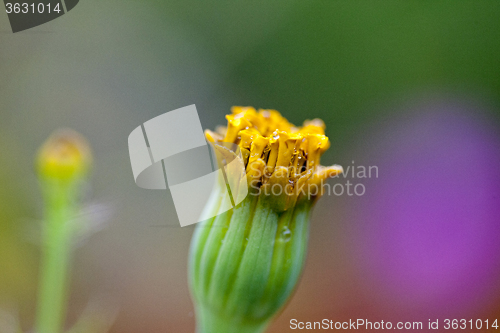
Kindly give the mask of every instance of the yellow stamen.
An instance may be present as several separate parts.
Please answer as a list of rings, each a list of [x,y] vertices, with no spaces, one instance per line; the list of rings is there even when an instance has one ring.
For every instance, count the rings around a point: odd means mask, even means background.
[[[250,150],[252,142],[253,142],[257,135],[260,135],[258,131],[252,128],[240,131],[240,142],[239,144],[240,148],[244,148]]]
[[[227,115],[226,118],[228,121],[228,126],[224,140],[226,142],[235,142],[238,137],[239,132],[244,129],[251,127],[252,125],[249,120],[246,119],[241,117],[237,117],[236,115]]]
[[[209,130],[205,130],[204,135],[205,133],[206,140],[212,143],[220,141],[222,141],[224,137],[219,134]]]
[[[277,132],[275,132],[270,138],[270,142],[269,147],[270,149],[268,157],[267,166],[266,170],[269,174],[273,172],[275,167],[276,166],[279,152],[279,137]]]
[[[279,139],[279,152],[277,162],[277,166],[282,166],[287,167],[291,164],[292,158],[296,148],[296,143],[302,139],[302,136],[299,134],[290,134],[285,132],[281,132]]]
[[[260,159],[264,151],[264,150],[268,144],[269,140],[269,138],[264,137],[258,134],[256,134],[256,136],[253,142],[251,147],[250,154],[249,163],[251,163],[258,159]]]

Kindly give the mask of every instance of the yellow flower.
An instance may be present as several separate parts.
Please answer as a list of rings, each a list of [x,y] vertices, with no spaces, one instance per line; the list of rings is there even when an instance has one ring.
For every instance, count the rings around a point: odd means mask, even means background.
[[[197,316],[197,333],[256,333],[264,331],[272,318],[283,306],[295,288],[302,270],[307,248],[310,212],[315,202],[322,194],[322,185],[326,179],[342,172],[341,166],[324,167],[320,165],[320,158],[330,144],[324,132],[325,126],[321,120],[306,121],[302,127],[293,126],[276,110],[256,110],[251,107],[232,107],[232,114],[226,116],[228,122],[227,127],[219,127],[215,132],[207,130],[205,136],[217,149],[218,143],[227,142],[238,145],[243,157],[250,194],[236,207],[198,224],[191,243],[189,269],[190,287],[195,304]],[[206,210],[217,212],[222,200],[216,190]],[[220,149],[220,154],[224,154],[224,149]]]
[[[42,179],[48,179],[66,181],[74,180],[83,176],[87,173],[92,161],[90,149],[86,140],[78,133],[69,129],[65,129],[58,131],[51,135],[41,148],[38,154],[37,163],[37,171]]]
[[[321,119],[306,120],[301,128],[292,124],[276,110],[256,110],[252,107],[237,107],[232,107],[232,114],[226,116],[228,123],[227,127],[219,127],[216,133],[206,129],[205,136],[209,142],[230,142],[238,145],[242,153],[250,186],[254,193],[258,191],[274,196],[275,208],[280,211],[286,210],[304,197],[314,199],[322,195],[322,185],[326,179],[342,173],[342,167],[336,165],[325,167],[320,165],[320,157],[330,146],[329,138],[325,136],[325,124]]]

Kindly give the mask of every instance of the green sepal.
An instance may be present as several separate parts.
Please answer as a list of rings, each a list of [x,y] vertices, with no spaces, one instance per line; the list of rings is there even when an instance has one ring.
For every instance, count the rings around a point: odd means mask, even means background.
[[[198,224],[191,245],[189,271],[190,286],[196,309],[198,333],[248,332],[263,332],[272,317],[283,307],[295,288],[302,270],[307,248],[310,209],[312,205],[311,201],[303,200],[284,212],[278,212],[269,197],[264,195],[249,195],[245,200],[232,210]],[[211,203],[216,211],[216,200]]]

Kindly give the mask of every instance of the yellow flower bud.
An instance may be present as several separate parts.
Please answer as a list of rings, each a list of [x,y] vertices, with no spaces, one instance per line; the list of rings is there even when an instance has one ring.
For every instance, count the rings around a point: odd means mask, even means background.
[[[86,140],[78,133],[69,129],[65,129],[54,132],[43,145],[38,154],[36,165],[38,174],[40,178],[45,179],[68,181],[74,180],[85,176],[91,164],[92,158],[90,148]]]
[[[325,124],[319,119],[304,122],[304,127],[297,127],[290,123],[276,110],[256,110],[251,107],[232,107],[232,114],[227,116],[228,126],[218,128],[217,133],[206,130],[207,140],[213,143],[228,142],[239,146],[243,156],[249,188],[248,197],[233,209],[198,224],[191,245],[189,269],[190,286],[196,308],[199,333],[259,333],[264,331],[272,318],[283,307],[295,288],[302,270],[307,247],[310,210],[321,195],[324,180],[343,172],[340,166],[325,167],[320,165],[320,157],[329,146],[329,139],[324,135]],[[221,203],[216,200],[209,203],[208,210],[217,211]],[[222,198],[215,189],[214,198]]]

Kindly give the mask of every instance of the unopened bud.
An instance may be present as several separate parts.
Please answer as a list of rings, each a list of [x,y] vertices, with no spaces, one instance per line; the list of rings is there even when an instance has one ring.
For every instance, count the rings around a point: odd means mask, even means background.
[[[43,145],[38,153],[37,164],[37,172],[40,178],[45,179],[50,179],[68,181],[74,180],[85,176],[91,164],[92,159],[89,146],[85,138],[78,133],[69,129],[64,129],[54,132]]]

